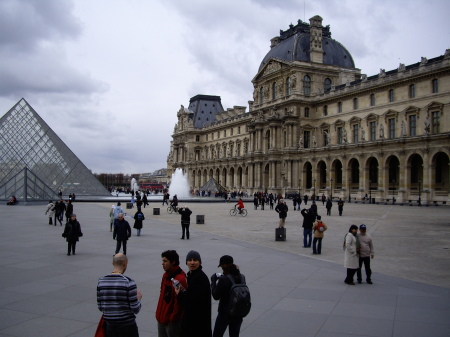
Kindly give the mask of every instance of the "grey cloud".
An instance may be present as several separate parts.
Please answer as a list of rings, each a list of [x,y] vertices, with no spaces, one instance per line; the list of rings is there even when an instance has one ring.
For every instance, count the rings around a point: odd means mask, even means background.
[[[45,40],[76,38],[81,33],[82,29],[80,21],[72,15],[73,4],[72,1],[49,0],[6,0],[0,2],[0,48],[4,50],[7,49],[17,52],[24,52],[33,49]]]

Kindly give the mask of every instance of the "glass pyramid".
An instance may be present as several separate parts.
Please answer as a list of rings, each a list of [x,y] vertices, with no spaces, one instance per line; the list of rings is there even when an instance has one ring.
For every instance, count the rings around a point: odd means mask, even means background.
[[[111,195],[78,158],[65,144],[25,100],[23,98],[0,119],[0,199],[9,199],[14,194],[18,200],[31,201],[55,199],[60,189],[65,196],[73,192],[77,196],[109,196]]]

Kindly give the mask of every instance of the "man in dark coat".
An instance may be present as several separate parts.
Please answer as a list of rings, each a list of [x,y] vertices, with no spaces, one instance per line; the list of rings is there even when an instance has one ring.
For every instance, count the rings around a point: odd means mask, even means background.
[[[223,271],[223,275],[217,275],[216,273],[211,276],[211,285],[212,295],[215,300],[219,300],[218,313],[215,323],[213,335],[215,337],[222,337],[228,326],[229,336],[234,337],[239,336],[241,326],[243,321],[243,317],[238,317],[230,316],[228,309],[228,305],[232,283],[228,275],[230,275],[234,280],[236,284],[241,283],[246,283],[244,275],[240,273],[239,269],[237,267],[233,262],[233,258],[229,255],[225,255],[220,258],[219,267],[221,267]]]
[[[329,197],[326,203],[327,215],[330,216],[331,214],[332,202],[330,198]]]
[[[55,205],[55,227],[56,225],[56,221],[57,219],[62,227],[62,221],[66,210],[66,206],[63,200],[61,198]]]
[[[339,197],[338,206],[339,215],[342,216],[343,209],[344,203],[342,199],[340,198]]]
[[[72,251],[73,256],[74,254],[75,256],[76,243],[83,234],[81,231],[81,227],[79,222],[77,221],[76,216],[75,214],[71,214],[70,219],[66,224],[64,231],[62,235],[66,240],[68,243],[68,251],[67,255],[70,256]]]
[[[311,247],[312,233],[313,224],[315,220],[315,215],[311,209],[307,210],[309,209],[304,208],[301,212],[301,213],[303,217],[304,218],[302,227],[304,228],[303,233],[303,239],[304,243],[303,247],[306,248]]]
[[[275,210],[279,215],[279,227],[282,228],[285,226],[285,220],[287,216],[288,208],[289,207],[285,204],[287,203],[282,200],[279,200],[279,202],[277,206],[276,205]]]
[[[175,290],[178,295],[178,299],[180,303],[184,308],[184,315],[182,321],[182,337],[212,337],[211,322],[211,291],[209,279],[202,270],[200,254],[196,251],[191,250],[186,257],[186,263],[189,269],[187,276],[187,290],[179,288]]]
[[[190,224],[190,216],[192,213],[192,212],[188,207],[184,206],[184,207],[179,209],[179,214],[181,215],[181,219],[182,235],[181,239],[184,239],[186,234],[186,237],[189,241],[190,234],[189,230]]]
[[[67,204],[66,213],[65,211],[66,218],[66,222],[68,222],[70,218],[70,217],[73,213],[73,205],[70,199]]]
[[[124,221],[124,215],[123,213],[119,213],[118,218],[115,224],[113,234],[113,239],[117,238],[117,242],[115,254],[114,255],[119,253],[122,245],[123,248],[123,254],[126,255],[127,243],[128,238],[131,236],[131,228],[129,224],[125,219]]]
[[[134,218],[135,220],[133,228],[137,229],[137,236],[140,236],[142,227],[143,227],[143,220],[145,220],[145,217],[141,210],[141,209],[138,208],[138,211],[135,213]]]

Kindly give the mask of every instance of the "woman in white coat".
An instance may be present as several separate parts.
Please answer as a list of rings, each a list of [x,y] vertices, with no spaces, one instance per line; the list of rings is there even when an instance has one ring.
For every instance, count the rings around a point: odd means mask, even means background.
[[[355,285],[353,280],[356,272],[359,266],[358,245],[356,234],[357,234],[358,227],[355,225],[351,225],[349,231],[345,237],[345,244],[344,251],[345,249],[344,262],[344,267],[347,268],[347,276],[344,282],[350,285]]]

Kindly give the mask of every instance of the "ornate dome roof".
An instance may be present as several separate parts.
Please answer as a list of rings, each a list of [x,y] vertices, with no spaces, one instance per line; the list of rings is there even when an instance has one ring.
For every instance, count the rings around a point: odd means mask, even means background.
[[[289,29],[285,31],[280,30],[280,36],[272,39],[272,48],[266,55],[262,61],[258,71],[262,69],[265,64],[272,58],[290,62],[295,61],[311,62],[310,57],[310,48],[311,44],[310,37],[310,25],[298,19],[298,23],[295,27],[291,24]],[[337,41],[331,38],[330,26],[321,27],[322,31],[323,64],[333,65],[348,68],[355,68],[355,64],[351,55],[343,45]],[[311,19],[318,18],[322,19],[317,16]]]

